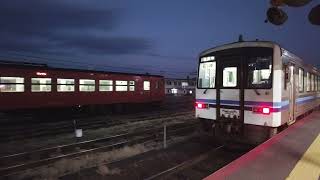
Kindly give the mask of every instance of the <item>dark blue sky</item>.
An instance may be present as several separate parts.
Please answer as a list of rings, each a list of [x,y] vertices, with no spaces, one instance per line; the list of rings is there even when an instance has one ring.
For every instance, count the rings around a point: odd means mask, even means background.
[[[158,1],[142,0],[104,1],[100,0],[76,1],[66,0],[42,1],[30,0],[26,1],[10,0],[0,2],[0,53],[1,57],[13,59],[25,59],[36,62],[45,62],[52,65],[84,68],[105,69],[119,71],[135,71],[157,73],[162,71],[169,77],[182,77],[196,70],[197,56],[202,50],[219,45],[232,42],[238,39],[239,34],[243,34],[245,40],[253,40],[257,38],[261,40],[268,40],[277,42],[309,63],[320,65],[319,61],[320,57],[319,53],[320,27],[311,25],[307,19],[308,12],[318,1],[313,2],[303,8],[284,8],[290,18],[282,27],[264,23],[266,11],[269,6],[269,0],[263,0],[246,2],[237,0],[204,0],[198,1],[194,0]]]

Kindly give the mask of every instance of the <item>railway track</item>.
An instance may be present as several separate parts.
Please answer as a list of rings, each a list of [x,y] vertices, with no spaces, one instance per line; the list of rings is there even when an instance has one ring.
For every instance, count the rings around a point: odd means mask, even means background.
[[[17,140],[30,138],[42,136],[46,136],[64,133],[69,133],[74,131],[74,126],[73,121],[64,121],[57,123],[43,124],[26,127],[22,126],[12,127],[4,127],[0,128],[0,142]],[[160,111],[155,113],[147,113],[142,116],[131,117],[129,116],[119,117],[114,118],[110,116],[108,117],[103,116],[99,117],[79,119],[77,122],[77,128],[88,129],[93,129],[97,128],[114,126],[119,125],[126,123],[138,122],[144,121],[174,117],[178,118],[180,117],[187,116],[193,113],[189,111],[174,113],[170,111]]]
[[[197,156],[187,160],[181,163],[170,168],[153,175],[149,177],[145,178],[145,180],[165,179],[166,179],[171,175],[189,167],[200,162],[205,160],[206,159],[212,154],[221,149],[225,146],[224,145],[220,145],[220,146],[214,148],[208,151]]]
[[[141,143],[148,141],[155,141],[163,139],[163,127],[158,128],[150,128],[146,130],[129,133],[125,133],[107,137],[86,141],[64,145],[32,151],[15,154],[7,155],[0,158],[0,176],[8,176],[24,170],[37,167],[42,165],[46,165],[65,158],[72,158],[80,156],[85,154],[103,151],[109,151],[114,149]],[[186,123],[174,124],[167,126],[167,136],[179,135],[192,133],[198,126],[198,122],[190,121],[190,123]]]
[[[60,122],[61,121],[67,121],[71,119],[86,118],[98,115],[102,116],[109,115],[109,114],[98,112],[94,113],[74,111],[65,111],[57,113],[50,112],[43,114],[41,115],[35,112],[24,112],[26,113],[21,112],[12,114],[0,113],[0,124],[4,126],[10,126],[18,124],[27,125],[31,122],[36,124],[49,122],[55,122],[58,118]],[[159,106],[153,107],[154,106],[146,107],[143,111],[127,113],[125,114],[134,116],[138,115],[142,115],[146,113],[152,112],[172,110],[178,110],[188,108],[193,108],[194,100],[189,97],[186,99],[179,99],[175,100],[171,99],[165,102]],[[122,113],[115,113],[116,116]],[[52,114],[48,117],[48,113]],[[45,119],[45,121],[42,120]]]

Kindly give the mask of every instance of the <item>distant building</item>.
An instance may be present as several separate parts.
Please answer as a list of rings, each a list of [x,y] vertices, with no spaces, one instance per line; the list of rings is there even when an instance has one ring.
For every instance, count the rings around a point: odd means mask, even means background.
[[[196,78],[188,79],[182,79],[166,78],[165,81],[165,94],[168,95],[193,95],[195,92],[196,82]]]

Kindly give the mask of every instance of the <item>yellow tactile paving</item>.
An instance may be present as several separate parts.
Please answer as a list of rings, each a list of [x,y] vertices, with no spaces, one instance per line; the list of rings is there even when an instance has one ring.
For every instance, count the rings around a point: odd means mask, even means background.
[[[298,162],[287,178],[287,180],[319,180],[320,178],[320,133],[304,154],[303,156]]]

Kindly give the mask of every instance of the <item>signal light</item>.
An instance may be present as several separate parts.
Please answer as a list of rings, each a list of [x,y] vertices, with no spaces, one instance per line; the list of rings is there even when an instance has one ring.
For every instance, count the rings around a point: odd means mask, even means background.
[[[271,113],[272,109],[268,107],[253,107],[252,110],[254,113],[258,113],[268,115]]]
[[[209,107],[208,104],[200,103],[201,102],[196,102],[195,104],[196,108],[201,109],[205,109]]]

